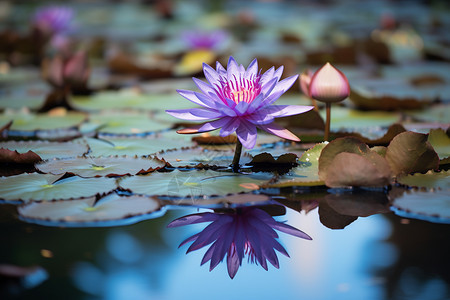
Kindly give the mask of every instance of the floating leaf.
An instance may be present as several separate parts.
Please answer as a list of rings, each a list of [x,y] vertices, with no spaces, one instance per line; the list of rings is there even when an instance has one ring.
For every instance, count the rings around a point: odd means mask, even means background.
[[[221,150],[207,149],[200,147],[192,147],[190,148],[184,148],[164,151],[156,153],[156,157],[163,159],[174,167],[189,167],[193,168],[216,167],[222,167],[227,168],[232,162],[234,154],[234,151],[230,150]],[[244,165],[250,161],[252,156],[244,152],[241,157],[240,163]]]
[[[84,121],[86,117],[84,114],[75,112],[61,112],[63,113],[55,114],[47,113],[31,114],[17,113],[0,115],[0,126],[12,120],[13,122],[10,128],[10,131],[15,131],[21,134],[34,135],[35,131],[54,130],[75,127],[79,126]]]
[[[166,150],[181,147],[186,144],[184,141],[165,138],[154,135],[143,137],[103,137],[99,139],[90,138],[86,139],[91,151],[88,156],[109,156],[114,155],[141,156],[153,154],[162,150]]]
[[[113,193],[105,196],[99,199],[92,197],[84,199],[77,199],[61,201],[54,201],[36,202],[24,205],[18,208],[20,218],[28,222],[49,226],[79,227],[114,226],[133,224],[140,221],[162,215],[161,214],[153,215],[152,213],[161,210],[161,205],[159,201],[151,197],[134,195],[130,196],[120,196]]]
[[[389,184],[391,179],[391,172],[390,167],[385,158],[375,152],[370,150],[368,146],[356,138],[339,138],[329,143],[322,151],[319,160],[319,177],[324,181],[327,186],[332,187],[363,186],[384,186]]]
[[[437,169],[439,162],[439,157],[427,140],[427,135],[408,131],[397,135],[391,142],[387,148],[385,156],[395,176],[402,173],[425,172],[431,169]]]
[[[284,174],[286,173],[297,164],[297,155],[292,153],[285,153],[281,155],[276,159],[269,153],[265,152],[254,156],[252,160],[246,164],[252,166],[253,171],[277,172],[279,174]]]
[[[369,78],[371,79],[352,81],[352,91],[350,99],[358,108],[368,110],[382,110],[386,111],[391,110],[419,109],[436,99],[435,95],[431,95],[426,92],[421,93],[419,89],[403,79],[397,78],[396,79],[388,78],[379,79],[373,78]]]
[[[341,152],[334,157],[326,171],[325,184],[329,187],[365,186],[376,186],[374,187],[385,186],[390,184],[391,171],[386,159],[374,152],[364,155],[354,154],[356,153]]]
[[[370,150],[368,146],[357,138],[350,137],[348,138],[340,138],[333,141],[323,147],[327,146],[331,145],[332,146],[324,148],[325,150],[320,153],[319,162],[319,173],[321,178],[324,179],[328,176],[326,172],[331,165],[332,161],[336,155],[343,152],[354,153],[358,153],[365,154],[369,152]]]
[[[6,142],[0,142],[0,162],[5,162],[9,161],[2,158],[8,153],[3,150],[9,149],[12,153],[16,152],[18,154],[11,154],[18,158],[12,162],[33,163],[42,160],[53,158],[59,158],[74,157],[82,155],[88,152],[88,148],[86,144],[73,142],[60,142],[38,141],[10,141]],[[28,160],[24,158],[24,155],[31,158],[32,153],[34,153],[33,160],[28,161]]]
[[[407,190],[401,195],[395,197],[395,199],[391,199],[392,204],[391,209],[399,216],[424,220],[437,223],[443,223],[450,224],[450,189],[444,190],[435,190],[429,191]]]
[[[291,170],[289,174],[284,175],[279,178],[276,182],[267,184],[267,187],[277,187],[300,186],[313,186],[324,185],[323,181],[319,179],[318,170],[318,161],[320,154],[322,150],[328,143],[321,143],[317,144],[312,148],[303,153],[298,162],[298,166]]]
[[[34,201],[65,199],[70,199],[84,197],[90,197],[95,195],[109,192],[113,190],[117,187],[114,179],[110,178],[94,178],[86,179],[76,176],[70,177],[60,180],[62,176],[56,175],[32,173],[30,174],[23,174],[7,177],[0,177],[0,199],[8,201],[21,201],[25,202]]]
[[[111,156],[109,157],[81,157],[62,159],[47,160],[37,164],[35,166],[38,170],[44,173],[48,173],[57,175],[67,173],[75,174],[82,177],[119,176],[128,175],[132,175],[150,172],[161,168],[165,166],[165,163],[158,159],[150,157],[125,157]]]
[[[143,113],[113,113],[111,112],[107,114],[90,114],[89,123],[99,127],[97,131],[104,134],[126,135],[143,135],[159,131],[170,128],[171,124],[163,124],[152,119],[150,115]]]
[[[258,189],[262,184],[271,179],[271,175],[265,173],[251,174],[245,174],[222,172],[218,172],[209,170],[191,171],[184,171],[174,170],[173,172],[165,173],[154,172],[147,175],[124,177],[119,180],[119,186],[124,189],[130,190],[135,193],[140,194],[165,196],[176,197],[201,198],[213,196],[219,196],[243,192],[247,192]]]
[[[423,122],[432,122],[436,123],[436,122],[445,124],[445,127],[449,127],[448,126],[450,111],[450,105],[446,104],[441,104],[439,105],[434,105],[418,111],[415,111],[407,112],[408,115],[413,117],[414,118]]]
[[[178,94],[174,93],[159,94],[155,93],[149,94],[143,94],[129,89],[127,90],[123,90],[112,92],[108,91],[100,92],[90,96],[84,97],[71,97],[70,104],[77,109],[85,111],[98,111],[107,109],[112,110],[117,110],[126,108],[140,111],[145,110],[151,111],[152,110],[175,109],[189,108],[196,107],[196,105],[188,101],[182,101],[182,97]],[[163,108],[160,103],[165,103]]]
[[[396,179],[399,183],[413,187],[429,188],[433,188],[450,189],[450,172],[448,169],[447,171],[435,172],[431,170],[424,174],[418,173],[411,175],[406,175],[400,176]]]
[[[438,155],[440,160],[441,160],[441,164],[448,163],[450,163],[450,138],[443,129],[432,129],[429,134],[428,139],[429,142]]]
[[[11,150],[4,148],[0,148],[0,163],[6,163],[27,164],[33,164],[39,161],[41,161],[41,157],[35,153],[31,151],[29,151],[24,153],[20,153],[15,150]]]
[[[334,131],[345,130],[346,132],[353,131],[357,131],[365,128],[388,127],[392,124],[397,123],[400,119],[400,114],[396,112],[372,111],[361,111],[353,109],[336,106],[334,106],[331,115],[331,129]],[[325,111],[323,110],[320,112],[323,119],[325,119]]]

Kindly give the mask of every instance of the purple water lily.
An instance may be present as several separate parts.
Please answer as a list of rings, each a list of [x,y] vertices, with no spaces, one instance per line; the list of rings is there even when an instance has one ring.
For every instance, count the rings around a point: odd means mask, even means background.
[[[277,69],[273,67],[263,74],[258,69],[258,64],[256,59],[251,62],[246,70],[243,65],[238,65],[234,58],[230,57],[226,70],[218,61],[215,70],[207,64],[203,64],[203,70],[208,83],[193,77],[194,81],[201,92],[197,92],[185,90],[176,90],[179,94],[192,102],[204,107],[196,108],[176,110],[165,110],[171,115],[180,119],[192,121],[207,121],[206,123],[176,131],[180,133],[195,133],[211,131],[221,128],[219,136],[227,136],[235,132],[240,143],[251,150],[256,144],[257,128],[286,139],[296,141],[300,141],[298,137],[286,129],[274,123],[275,118],[300,114],[311,110],[313,106],[281,105],[272,105],[281,95],[289,89],[296,80],[298,75],[292,76],[280,81],[283,70],[283,66]]]
[[[189,30],[191,31],[186,31],[182,33],[182,38],[191,49],[209,49],[207,50],[215,49],[219,47],[221,43],[225,42],[229,36],[227,32],[222,30],[207,31],[193,30]]]
[[[38,9],[33,17],[33,25],[41,31],[50,34],[59,34],[64,33],[71,28],[74,14],[73,10],[71,8],[62,6],[46,6]]]
[[[235,276],[242,263],[244,256],[248,255],[248,261],[258,263],[266,270],[268,270],[267,260],[276,268],[279,268],[279,262],[275,250],[288,257],[290,257],[282,245],[277,241],[278,235],[274,229],[304,239],[311,240],[311,237],[305,233],[289,225],[274,220],[268,213],[261,209],[254,207],[243,207],[235,210],[229,213],[201,213],[188,215],[175,220],[170,223],[167,227],[175,227],[206,222],[212,222],[202,231],[188,238],[181,243],[180,247],[190,242],[193,242],[188,249],[187,253],[200,249],[212,243],[212,244],[206,252],[201,262],[201,266],[210,260],[210,271],[214,269],[226,256],[228,273],[231,278]]]

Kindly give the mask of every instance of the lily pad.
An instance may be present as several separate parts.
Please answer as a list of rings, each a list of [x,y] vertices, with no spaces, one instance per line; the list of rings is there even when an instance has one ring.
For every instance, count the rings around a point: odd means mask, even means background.
[[[9,135],[34,135],[36,131],[42,131],[63,129],[75,127],[79,126],[87,117],[82,113],[60,111],[60,113],[40,113],[36,114],[28,113],[18,113],[4,114],[0,115],[0,126],[5,124],[12,120],[13,122],[9,130]]]
[[[331,112],[331,129],[334,131],[338,131],[343,130],[347,132],[352,131],[358,132],[359,130],[367,128],[385,127],[389,127],[391,124],[396,123],[400,120],[400,114],[396,112],[372,111],[361,111],[353,109],[347,108],[342,107],[335,105]],[[323,109],[320,113],[323,119],[325,119],[325,112]]]
[[[450,138],[443,129],[432,129],[429,134],[428,139],[429,142],[438,155],[440,160],[441,160],[440,164],[446,163],[450,163]]]
[[[88,197],[109,192],[113,190],[117,187],[114,179],[110,178],[94,178],[86,179],[76,176],[65,178],[61,180],[62,176],[58,175],[33,173],[29,174],[28,173],[7,177],[0,177],[0,199],[7,201],[22,201],[22,202],[79,198],[82,197]]]
[[[184,101],[182,97],[176,93],[156,94],[143,94],[135,90],[128,89],[115,92],[101,92],[91,96],[81,97],[71,97],[70,104],[75,108],[84,111],[90,111],[90,112],[103,110],[107,109],[111,110],[112,109],[116,110],[121,109],[146,110],[179,109],[196,107],[196,105],[188,101]],[[160,103],[165,103],[163,108]]]
[[[250,174],[243,174],[224,172],[218,172],[210,170],[188,171],[184,171],[174,170],[173,172],[165,173],[154,172],[147,175],[124,177],[118,181],[120,187],[138,194],[165,196],[180,198],[186,197],[189,198],[207,198],[213,196],[220,196],[257,190],[266,182],[271,179],[272,176],[266,173]]]
[[[445,171],[437,172],[433,171],[429,171],[424,174],[418,173],[411,175],[398,176],[397,180],[399,183],[413,187],[429,188],[430,189],[434,188],[445,189],[450,189],[450,171],[449,170]]]
[[[10,141],[6,142],[0,142],[0,162],[6,162],[11,161],[2,159],[6,153],[6,149],[11,152],[15,152],[19,155],[18,160],[14,160],[14,162],[24,162],[24,155],[29,156],[33,153],[36,154],[38,159],[30,162],[36,162],[42,160],[54,158],[63,158],[80,156],[88,152],[88,148],[86,144],[74,142],[60,142],[38,141]]]
[[[427,140],[427,135],[408,131],[408,132],[401,133],[393,139],[387,148],[385,156],[394,174],[397,175],[404,173],[406,174],[416,172],[425,172],[431,169],[437,169],[439,164],[439,157]]]
[[[19,207],[18,210],[20,218],[28,222],[49,226],[82,227],[115,226],[133,224],[142,220],[148,219],[162,215],[153,213],[161,210],[161,205],[159,201],[151,197],[135,195],[129,196],[120,196],[113,193],[105,196],[99,199],[92,197],[84,199],[78,199],[59,201],[34,202]]]
[[[98,127],[97,131],[104,134],[121,135],[144,135],[170,128],[171,124],[164,124],[156,121],[151,118],[151,115],[143,113],[117,113],[110,112],[106,114],[91,114],[89,120],[89,125],[94,125]]]
[[[324,185],[324,182],[319,178],[318,171],[318,162],[322,149],[329,143],[325,142],[317,144],[312,148],[303,153],[298,162],[298,166],[293,169],[287,174],[282,176],[275,182],[270,182],[266,187],[277,187],[300,186],[317,186]]]
[[[324,181],[327,186],[332,187],[363,186],[367,186],[376,187],[388,185],[391,179],[391,172],[390,167],[386,159],[375,152],[370,150],[366,144],[355,138],[339,138],[329,143],[322,151],[319,160],[319,177]]]
[[[394,197],[396,199],[391,200],[392,204],[391,208],[394,212],[396,214],[402,217],[412,218],[424,220],[436,223],[443,223],[450,224],[450,189],[444,190],[434,190],[430,191],[410,190],[405,191],[402,195]]]
[[[152,136],[140,137],[117,137],[105,136],[100,139],[88,138],[86,140],[91,151],[88,156],[108,156],[115,155],[140,156],[153,154],[162,150],[166,150],[170,149],[179,148],[187,144],[183,141],[161,137],[158,135],[150,135]]]
[[[234,151],[230,150],[221,150],[207,149],[200,147],[191,147],[189,148],[183,148],[164,151],[156,153],[156,157],[164,160],[174,167],[204,168],[207,167],[221,167],[228,168],[232,162],[234,154]],[[244,152],[241,157],[240,164],[243,165],[251,161],[252,156]]]
[[[67,173],[75,174],[81,177],[98,177],[105,176],[110,177],[114,176],[133,175],[150,172],[161,168],[165,166],[165,163],[158,159],[150,157],[143,157],[112,156],[108,157],[78,157],[72,158],[47,160],[35,165],[36,169],[44,173],[48,173],[57,175]]]

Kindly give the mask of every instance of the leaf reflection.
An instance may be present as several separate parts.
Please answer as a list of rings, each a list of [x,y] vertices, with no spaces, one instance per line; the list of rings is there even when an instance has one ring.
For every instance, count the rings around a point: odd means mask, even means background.
[[[180,247],[188,243],[192,242],[186,253],[198,250],[212,243],[212,244],[206,252],[201,262],[201,266],[210,260],[210,271],[214,269],[224,258],[226,254],[229,277],[233,279],[242,263],[244,256],[248,256],[249,262],[259,264],[266,270],[268,270],[267,260],[275,267],[279,269],[279,262],[274,249],[288,257],[290,256],[281,244],[277,241],[278,235],[274,229],[297,237],[309,240],[313,239],[309,235],[289,225],[274,220],[272,216],[263,209],[256,207],[243,207],[224,212],[208,212],[188,215],[177,219],[171,222],[167,227],[176,227],[206,222],[212,222],[200,232],[188,238],[181,243]]]

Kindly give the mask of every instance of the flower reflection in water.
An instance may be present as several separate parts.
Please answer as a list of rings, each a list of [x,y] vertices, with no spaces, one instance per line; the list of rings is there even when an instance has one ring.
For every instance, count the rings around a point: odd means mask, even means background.
[[[167,227],[175,227],[206,222],[211,222],[207,227],[200,232],[188,238],[181,243],[180,247],[190,242],[193,242],[188,249],[187,253],[204,247],[212,243],[212,244],[206,252],[201,262],[201,266],[210,260],[210,271],[214,269],[226,256],[228,273],[231,278],[234,278],[245,255],[248,255],[248,260],[253,263],[259,264],[266,270],[268,270],[267,260],[275,267],[279,269],[279,262],[274,249],[288,257],[290,256],[281,244],[277,241],[278,235],[274,229],[304,239],[311,240],[311,237],[305,233],[289,225],[276,221],[265,211],[259,208],[253,207],[241,207],[225,213],[209,212],[188,215],[177,219],[171,222]]]

